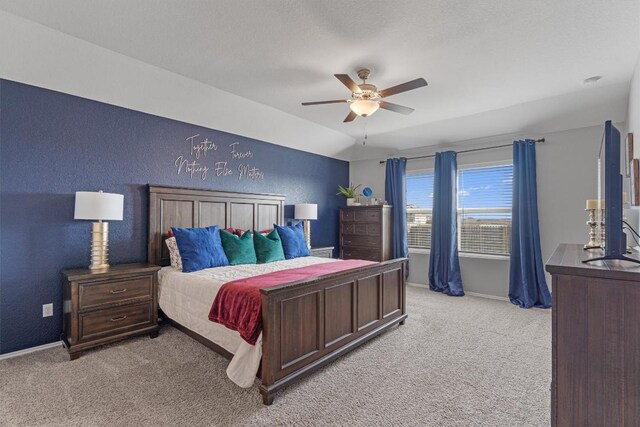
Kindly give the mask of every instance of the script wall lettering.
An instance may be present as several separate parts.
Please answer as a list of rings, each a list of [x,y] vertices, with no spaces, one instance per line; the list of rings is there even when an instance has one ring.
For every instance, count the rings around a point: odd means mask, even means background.
[[[184,153],[179,155],[174,162],[174,166],[178,175],[188,175],[191,179],[196,178],[203,180],[220,178],[235,177],[239,180],[264,180],[265,172],[251,164],[254,154],[251,150],[244,150],[239,142],[234,142],[225,146],[220,145],[209,139],[196,134],[185,139],[186,144]]]

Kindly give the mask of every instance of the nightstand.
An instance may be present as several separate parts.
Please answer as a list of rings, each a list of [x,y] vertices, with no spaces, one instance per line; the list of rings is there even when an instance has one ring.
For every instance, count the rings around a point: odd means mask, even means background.
[[[110,266],[108,270],[103,272],[93,272],[88,269],[63,270],[61,274],[65,277],[63,311],[63,331],[62,338],[72,360],[78,358],[81,351],[137,335],[148,334],[154,339],[158,334],[157,311],[157,273],[160,267],[152,264],[124,264]]]
[[[310,249],[310,256],[320,257],[327,258],[331,258],[333,257],[333,253],[334,247],[315,247]]]

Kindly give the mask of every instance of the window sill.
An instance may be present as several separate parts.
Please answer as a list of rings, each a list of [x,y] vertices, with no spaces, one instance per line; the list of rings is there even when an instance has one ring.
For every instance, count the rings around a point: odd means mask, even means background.
[[[492,260],[496,260],[509,261],[511,256],[505,255],[497,255],[483,254],[463,252],[459,252],[459,257],[462,258],[488,259]],[[413,248],[409,248],[409,254],[430,254],[430,250],[428,249]]]

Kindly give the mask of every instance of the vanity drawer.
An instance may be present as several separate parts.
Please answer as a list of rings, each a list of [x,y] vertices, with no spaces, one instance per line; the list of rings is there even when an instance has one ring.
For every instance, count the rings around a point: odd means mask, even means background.
[[[150,275],[146,275],[138,277],[100,282],[95,282],[79,283],[79,306],[80,310],[88,309],[110,304],[119,303],[135,299],[152,298],[153,282],[154,276]]]
[[[90,340],[102,335],[114,335],[120,333],[129,328],[134,329],[143,326],[153,324],[152,307],[151,301],[146,303],[130,305],[89,312],[79,316],[79,335],[81,341]]]

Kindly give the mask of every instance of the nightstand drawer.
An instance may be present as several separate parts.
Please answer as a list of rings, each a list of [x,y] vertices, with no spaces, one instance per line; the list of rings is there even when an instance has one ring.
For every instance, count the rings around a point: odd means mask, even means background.
[[[152,310],[152,302],[144,303],[95,311],[79,315],[80,341],[90,340],[103,335],[111,335],[121,333],[124,329],[131,328],[137,328],[146,325],[151,325],[153,321]]]
[[[310,251],[310,255],[315,257],[332,258],[333,256],[333,251],[334,247],[317,247],[315,248],[311,248]]]
[[[121,302],[134,299],[138,299],[146,297],[151,298],[153,287],[153,276],[149,275],[134,278],[130,278],[119,280],[112,280],[99,283],[92,282],[86,283],[79,283],[79,306],[80,310]]]

